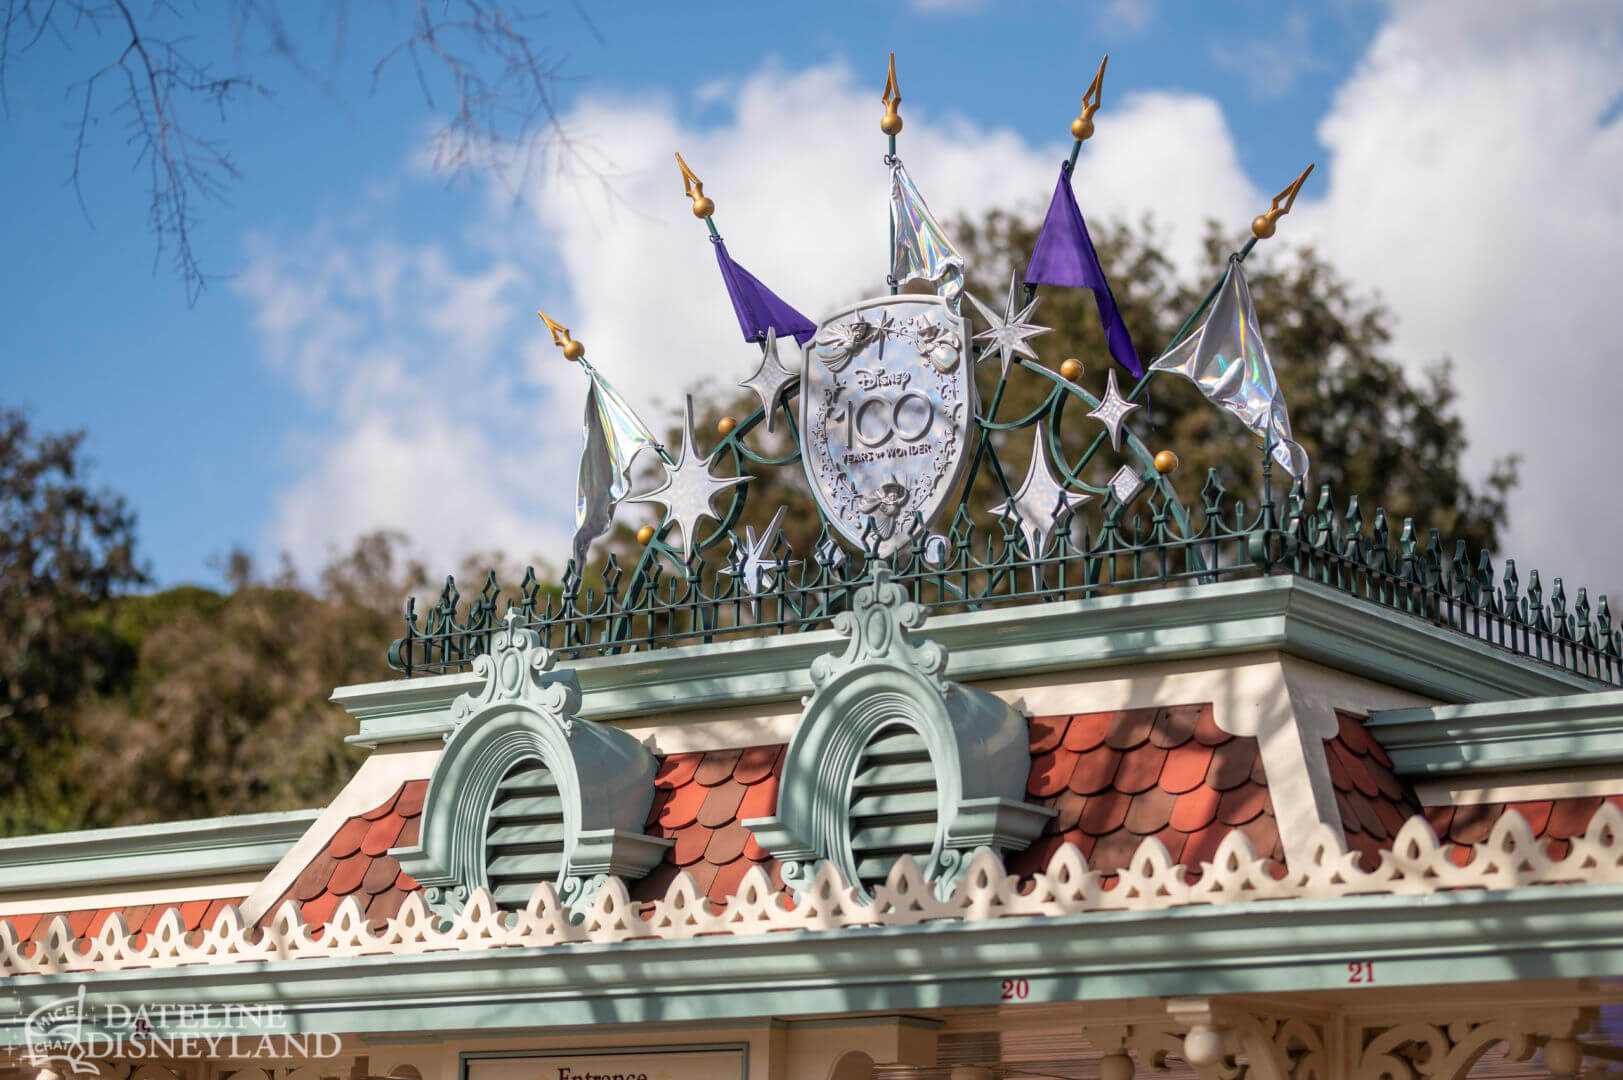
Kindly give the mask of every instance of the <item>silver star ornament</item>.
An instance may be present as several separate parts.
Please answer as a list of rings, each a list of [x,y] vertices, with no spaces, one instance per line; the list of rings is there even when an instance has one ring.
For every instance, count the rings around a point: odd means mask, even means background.
[[[761,536],[757,537],[753,526],[746,525],[744,543],[735,547],[729,565],[722,571],[739,578],[748,594],[754,595],[772,587],[778,573],[786,567],[785,563],[769,556],[787,507],[780,506]]]
[[[982,360],[994,352],[1001,356],[1002,374],[1006,378],[1012,360],[1016,355],[1035,360],[1037,355],[1027,342],[1029,338],[1048,332],[1051,328],[1027,322],[1041,299],[1035,298],[1016,314],[1016,302],[1018,273],[1012,273],[1009,292],[1002,316],[993,311],[972,294],[965,293],[989,328],[974,336],[974,340],[986,342],[981,355]]]
[[[786,368],[779,358],[775,328],[768,329],[765,345],[756,372],[738,385],[755,393],[759,399],[766,416],[766,426],[768,433],[774,432],[777,413],[776,405],[786,390],[800,378],[799,373]]]
[[[1030,466],[1022,485],[1012,499],[991,508],[991,512],[1005,516],[1016,515],[1031,558],[1038,558],[1046,551],[1061,519],[1067,517],[1078,507],[1091,499],[1090,494],[1069,492],[1054,479],[1043,430],[1040,425],[1036,431]]]
[[[1122,425],[1128,415],[1141,406],[1126,401],[1119,393],[1114,368],[1107,371],[1107,393],[1097,408],[1091,411],[1086,415],[1096,419],[1108,429],[1111,437],[1113,449],[1119,450]]]
[[[710,472],[715,455],[705,458],[698,457],[692,395],[686,396],[685,435],[681,452],[674,464],[665,462],[665,479],[660,487],[631,499],[632,502],[659,502],[667,508],[667,519],[677,524],[684,537],[684,561],[690,560],[697,537],[697,526],[700,518],[707,517],[720,520],[713,507],[713,499],[724,491],[749,480],[750,476],[719,477]]]

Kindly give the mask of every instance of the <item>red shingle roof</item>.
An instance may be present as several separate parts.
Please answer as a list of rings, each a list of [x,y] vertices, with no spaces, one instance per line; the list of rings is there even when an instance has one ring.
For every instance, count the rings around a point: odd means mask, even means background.
[[[777,860],[759,846],[750,830],[739,822],[774,813],[786,746],[774,745],[668,755],[662,760],[655,781],[655,794],[645,828],[649,834],[676,841],[661,863],[629,889],[634,900],[651,900],[663,896],[679,871],[689,871],[701,892],[717,900],[730,896],[751,866],[765,867],[775,887],[781,884]]]
[[[1585,832],[1595,812],[1607,801],[1623,809],[1623,793],[1609,796],[1578,797],[1510,802],[1427,807],[1424,812],[1439,840],[1455,844],[1450,853],[1457,864],[1466,865],[1472,853],[1469,845],[1485,841],[1500,817],[1509,810],[1520,813],[1537,839],[1547,844],[1548,853],[1554,858],[1564,858],[1570,851],[1570,839]]]
[[[1283,857],[1256,739],[1229,735],[1216,727],[1210,703],[1033,718],[1029,723],[1032,759],[1027,798],[1058,812],[1031,847],[1008,858],[1010,871],[1024,877],[1044,869],[1058,848],[1067,842],[1080,848],[1092,868],[1110,874],[1126,866],[1142,840],[1157,836],[1174,861],[1193,867],[1211,859],[1224,835],[1235,828],[1245,832],[1258,854]]]
[[[92,938],[99,934],[107,920],[116,913],[121,914],[132,933],[143,935],[136,940],[137,947],[144,945],[144,935],[152,932],[167,910],[178,910],[183,927],[188,932],[210,928],[226,905],[240,905],[244,898],[162,902],[158,904],[80,909],[58,912],[0,917],[0,922],[9,922],[21,943],[43,942],[54,919],[59,915],[66,917],[76,938]],[[25,949],[31,950],[33,946],[25,944]]]
[[[1339,734],[1326,742],[1326,757],[1338,807],[1349,849],[1361,851],[1360,866],[1371,871],[1379,864],[1378,851],[1392,848],[1394,838],[1406,820],[1422,812],[1416,795],[1394,774],[1392,761],[1356,716],[1338,710]]]
[[[304,921],[312,928],[324,925],[346,896],[356,895],[369,923],[380,924],[395,915],[408,895],[419,888],[418,883],[402,871],[397,860],[386,853],[390,848],[416,843],[428,780],[406,781],[392,796],[371,810],[351,818],[341,825],[325,847],[266,912],[261,922],[269,923],[285,901],[292,900],[299,906]]]
[[[1027,799],[1058,811],[1031,847],[1008,858],[1009,871],[1025,878],[1044,868],[1061,845],[1074,844],[1107,879],[1126,866],[1144,838],[1156,836],[1174,860],[1193,870],[1213,858],[1224,836],[1244,831],[1257,854],[1283,860],[1283,851],[1256,738],[1227,735],[1217,727],[1210,702],[1035,718],[1028,721],[1031,757]],[[701,892],[716,901],[731,896],[750,867],[762,866],[775,887],[782,885],[778,863],[740,822],[774,813],[786,746],[772,745],[667,755],[660,761],[646,832],[675,842],[658,867],[628,888],[634,901],[660,898],[680,871],[690,872]],[[323,925],[345,895],[359,895],[369,922],[389,919],[417,886],[385,852],[392,847],[416,842],[426,780],[409,782],[379,807],[347,821],[268,913],[269,920],[285,898],[299,901],[308,924]],[[1421,809],[1413,792],[1396,777],[1390,759],[1357,717],[1339,713],[1339,734],[1326,744],[1326,757],[1348,842],[1372,867],[1375,851],[1388,847],[1406,819],[1424,811],[1441,839],[1464,845],[1484,840],[1505,805]],[[1584,831],[1601,798],[1510,804],[1525,815],[1539,837],[1558,841],[1551,854],[1564,855],[1565,840]]]

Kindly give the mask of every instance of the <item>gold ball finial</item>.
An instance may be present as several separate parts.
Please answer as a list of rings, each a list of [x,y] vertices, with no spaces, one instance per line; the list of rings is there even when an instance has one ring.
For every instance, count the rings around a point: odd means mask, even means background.
[[[639,543],[645,546],[650,543],[655,534],[655,528],[651,525],[644,525],[637,532],[637,539]]]
[[[1271,214],[1263,214],[1255,218],[1251,226],[1253,234],[1257,239],[1266,239],[1271,237],[1275,234],[1276,228],[1275,221]]]
[[[536,313],[541,317],[551,333],[554,344],[558,346],[567,360],[572,361],[579,361],[584,357],[585,351],[584,345],[572,337],[569,329],[556,322],[542,310]]]
[[[1165,475],[1172,473],[1180,466],[1179,457],[1171,450],[1163,450],[1155,454],[1154,465],[1158,473]]]
[[[702,220],[711,217],[715,209],[715,202],[704,194],[703,183],[689,167],[678,151],[675,155],[684,183],[684,192],[692,201],[692,211],[695,217]]]
[[[1080,378],[1084,369],[1082,363],[1074,358],[1067,358],[1060,366],[1059,370],[1062,377],[1073,382]]]
[[[1074,119],[1069,127],[1075,141],[1082,142],[1090,138],[1095,133],[1095,126],[1091,117],[1091,110],[1088,110]]]
[[[885,109],[880,127],[883,133],[893,137],[901,132],[904,124],[899,114],[899,106],[901,99],[896,74],[895,55],[891,52],[886,85],[881,99]]]
[[[724,437],[730,434],[736,428],[736,421],[733,417],[725,416],[718,421],[717,427],[718,433]]]

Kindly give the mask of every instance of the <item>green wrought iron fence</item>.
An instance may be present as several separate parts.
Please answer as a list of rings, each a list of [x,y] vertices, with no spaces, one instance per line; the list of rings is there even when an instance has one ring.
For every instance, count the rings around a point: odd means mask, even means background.
[[[1571,602],[1559,578],[1547,598],[1536,570],[1523,590],[1513,560],[1498,575],[1485,551],[1473,558],[1461,541],[1449,557],[1434,529],[1423,543],[1412,522],[1405,520],[1395,540],[1382,510],[1367,525],[1357,497],[1340,510],[1326,487],[1311,508],[1298,485],[1281,504],[1268,497],[1252,511],[1226,491],[1212,472],[1195,513],[1184,513],[1166,485],[1147,482],[1140,510],[1108,496],[1093,513],[1082,507],[1045,551],[1032,555],[1014,524],[983,530],[962,506],[944,534],[928,534],[916,520],[908,549],[888,562],[915,599],[933,614],[1090,598],[1133,591],[1281,574],[1297,575],[1374,604],[1604,683],[1623,685],[1623,642],[1604,596],[1593,609],[1584,589]],[[864,552],[845,552],[825,528],[814,550],[798,561],[780,532],[771,551],[775,565],[752,593],[738,573],[694,557],[679,574],[666,571],[659,560],[628,575],[611,555],[600,590],[586,588],[571,567],[559,596],[544,589],[531,569],[505,608],[493,573],[464,610],[455,582],[448,578],[438,601],[421,615],[408,600],[405,633],[388,651],[391,666],[410,675],[460,670],[489,648],[493,633],[510,615],[566,658],[607,655],[828,627],[877,559],[875,538]]]

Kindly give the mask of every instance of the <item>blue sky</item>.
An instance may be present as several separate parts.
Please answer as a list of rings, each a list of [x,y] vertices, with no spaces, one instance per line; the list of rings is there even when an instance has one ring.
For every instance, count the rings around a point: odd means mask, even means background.
[[[1397,347],[1417,364],[1455,356],[1480,469],[1492,452],[1528,451],[1530,492],[1512,515],[1512,548],[1582,579],[1620,583],[1593,548],[1623,515],[1568,466],[1570,452],[1607,447],[1605,420],[1622,398],[1599,350],[1610,298],[1605,268],[1623,240],[1623,138],[1616,115],[1623,59],[1612,5],[1340,1],[1304,6],[1128,0],[1080,5],[929,2],[883,5],[590,5],[590,24],[569,4],[556,5],[541,30],[565,59],[558,106],[582,156],[532,178],[521,204],[482,180],[449,184],[425,163],[433,119],[407,66],[396,65],[372,88],[369,68],[400,32],[397,18],[356,17],[330,89],[295,75],[251,35],[233,60],[229,28],[204,11],[186,20],[197,46],[275,86],[276,99],[237,106],[219,129],[242,172],[224,202],[204,205],[196,246],[217,281],[194,308],[153,250],[143,184],[115,118],[95,130],[83,175],[90,226],[65,181],[79,97],[65,88],[104,56],[110,42],[44,42],[9,72],[0,258],[0,401],[27,406],[41,429],[88,428],[97,481],[127,495],[139,513],[141,542],[161,584],[217,580],[210,561],[239,543],[269,559],[285,549],[307,570],[366,527],[401,527],[436,568],[480,549],[561,560],[573,501],[572,468],[581,386],[543,339],[536,306],[572,325],[639,408],[673,405],[686,377],[748,372],[702,232],[688,214],[669,153],[679,148],[706,181],[734,255],[807,310],[853,297],[882,273],[884,181],[877,104],[887,50],[898,51],[909,167],[942,216],[991,204],[1040,211],[1080,95],[1104,51],[1111,54],[1104,109],[1078,181],[1085,213],[1157,215],[1189,250],[1202,219],[1216,216],[1237,232],[1310,159],[1322,166],[1284,233],[1319,244],[1365,289],[1385,295],[1403,321]],[[1527,274],[1564,310],[1559,333],[1535,334],[1504,298],[1528,296]],[[333,36],[318,20],[301,30],[322,73]],[[1540,396],[1513,387],[1530,365],[1547,374]],[[1595,539],[1583,544],[1548,522],[1575,518]],[[1534,200],[1559,176],[1565,212]]]

